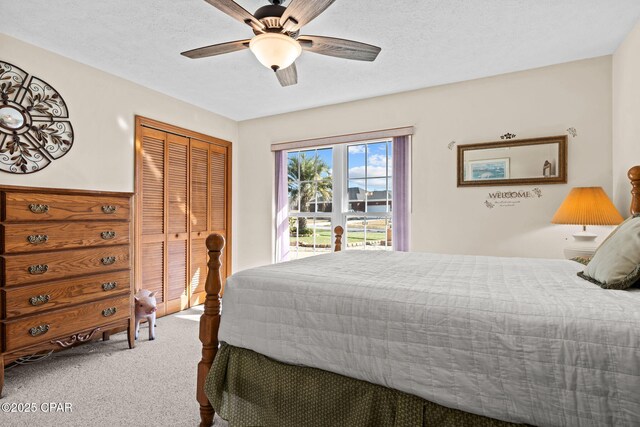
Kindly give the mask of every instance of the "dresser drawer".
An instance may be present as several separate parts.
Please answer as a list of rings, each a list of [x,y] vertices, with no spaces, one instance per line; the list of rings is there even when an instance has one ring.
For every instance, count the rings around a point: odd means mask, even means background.
[[[129,317],[131,310],[130,296],[124,296],[85,304],[70,308],[58,310],[45,314],[36,315],[23,319],[4,322],[5,352],[66,336],[115,321]]]
[[[4,192],[3,197],[3,204],[2,219],[7,222],[24,221],[59,220],[128,220],[130,216],[129,199],[125,197],[46,194],[11,192]]]
[[[85,249],[17,255],[1,255],[5,286],[10,286],[34,283],[90,274],[126,269],[130,268],[130,246],[114,246]]]
[[[129,228],[129,222],[78,222],[60,223],[36,222],[34,223],[10,223],[1,226],[4,234],[4,253],[20,253],[64,249],[81,248],[95,246],[128,244],[130,239]]]
[[[65,280],[38,285],[32,285],[25,287],[4,288],[0,289],[4,302],[4,311],[2,315],[3,320],[30,314],[39,313],[53,309],[64,308],[68,306],[109,297],[130,292],[130,272],[128,270]]]

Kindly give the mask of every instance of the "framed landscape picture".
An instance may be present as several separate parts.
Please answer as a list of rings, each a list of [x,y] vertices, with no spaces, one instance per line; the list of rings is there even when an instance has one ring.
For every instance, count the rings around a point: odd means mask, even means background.
[[[500,158],[498,159],[487,159],[471,161],[467,161],[467,166],[465,172],[465,181],[474,181],[497,180],[509,179],[510,175],[510,158]]]

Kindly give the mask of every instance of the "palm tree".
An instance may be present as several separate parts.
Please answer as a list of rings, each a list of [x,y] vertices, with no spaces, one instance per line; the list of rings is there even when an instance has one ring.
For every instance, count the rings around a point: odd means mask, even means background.
[[[323,178],[330,175],[330,166],[323,160],[314,156],[308,157],[304,152],[295,157],[289,158],[288,167],[288,189],[290,197],[295,199],[299,197],[300,203],[300,207],[307,206],[315,200],[318,202],[331,200],[332,194],[332,183],[330,179]],[[298,234],[303,235],[311,233],[307,226],[307,219],[301,216],[298,220]],[[315,187],[312,183],[316,183]]]

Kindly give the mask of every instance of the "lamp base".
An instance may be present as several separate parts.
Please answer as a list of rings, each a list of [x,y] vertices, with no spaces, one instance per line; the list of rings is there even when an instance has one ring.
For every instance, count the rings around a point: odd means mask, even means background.
[[[591,258],[594,254],[599,245],[596,242],[597,235],[586,231],[581,231],[573,235],[574,239],[573,243],[564,249],[565,258],[569,259],[577,257]]]

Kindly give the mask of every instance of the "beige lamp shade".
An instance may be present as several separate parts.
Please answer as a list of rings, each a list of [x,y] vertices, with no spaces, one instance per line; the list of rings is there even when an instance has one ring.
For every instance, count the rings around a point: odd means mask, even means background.
[[[617,210],[605,192],[601,187],[577,187],[572,189],[559,208],[552,219],[552,223],[556,224],[589,225],[617,225],[623,222],[623,218]]]

